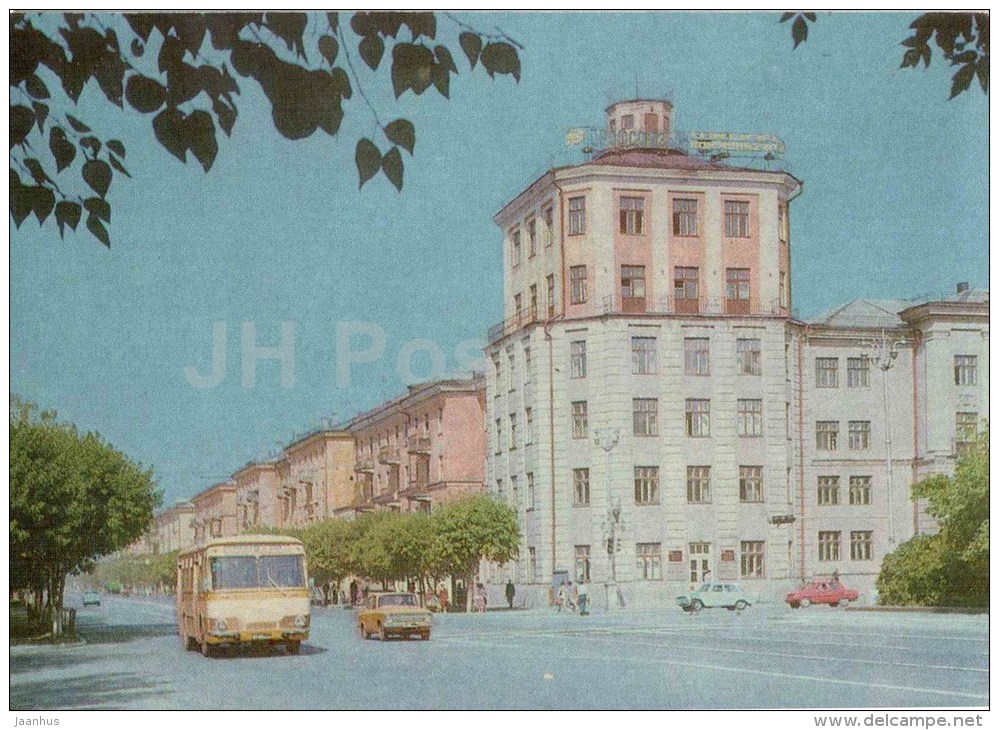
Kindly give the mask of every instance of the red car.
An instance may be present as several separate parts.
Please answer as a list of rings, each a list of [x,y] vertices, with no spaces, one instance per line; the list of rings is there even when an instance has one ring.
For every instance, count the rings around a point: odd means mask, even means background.
[[[791,592],[786,596],[785,601],[793,608],[805,608],[812,604],[825,604],[844,607],[859,597],[858,591],[846,587],[836,580],[810,582]]]

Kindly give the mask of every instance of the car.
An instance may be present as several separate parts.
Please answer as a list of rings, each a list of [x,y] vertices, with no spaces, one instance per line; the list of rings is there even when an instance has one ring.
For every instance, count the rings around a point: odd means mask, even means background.
[[[697,590],[678,596],[675,601],[682,609],[691,613],[696,613],[705,608],[711,608],[720,607],[740,611],[752,605],[754,598],[743,590],[738,583],[726,582],[705,582]]]
[[[843,607],[847,606],[850,602],[858,599],[859,595],[858,591],[848,588],[836,580],[820,580],[810,582],[787,594],[785,601],[793,608],[805,608],[813,604],[824,604]]]
[[[412,593],[378,593],[367,596],[364,606],[358,613],[358,624],[363,639],[369,639],[376,635],[383,641],[393,636],[406,637],[417,635],[423,640],[429,640],[431,634],[432,616],[430,611],[420,606],[417,595]]]
[[[93,590],[83,592],[82,603],[84,607],[91,605],[99,606],[101,603],[101,597],[100,592]]]

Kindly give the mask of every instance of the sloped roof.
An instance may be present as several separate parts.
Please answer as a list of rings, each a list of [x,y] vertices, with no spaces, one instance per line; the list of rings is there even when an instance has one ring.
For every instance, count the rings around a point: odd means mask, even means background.
[[[676,149],[642,148],[612,148],[600,154],[584,165],[603,165],[629,167],[692,170],[734,171],[759,172],[755,169],[722,164],[700,157],[688,155]]]
[[[912,306],[913,302],[905,300],[885,300],[859,299],[847,303],[808,321],[809,324],[833,327],[858,328],[891,328],[903,326],[903,322],[898,313]]]

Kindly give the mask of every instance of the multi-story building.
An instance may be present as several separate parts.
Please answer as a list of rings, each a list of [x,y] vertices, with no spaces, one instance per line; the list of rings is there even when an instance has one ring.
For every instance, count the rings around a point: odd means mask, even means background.
[[[234,482],[224,482],[215,485],[194,496],[191,501],[194,506],[194,534],[195,542],[202,542],[208,538],[233,536],[238,534],[237,487]]]
[[[345,514],[381,509],[404,511],[430,510],[433,504],[484,491],[485,453],[484,405],[485,381],[481,375],[468,379],[444,380],[410,386],[406,394],[355,417],[346,427],[354,436],[356,478],[354,500],[337,512]]]
[[[742,580],[752,590],[777,592],[805,576],[839,570],[869,588],[887,546],[911,536],[914,522],[903,529],[900,516],[909,509],[908,487],[913,476],[952,466],[948,443],[958,413],[986,413],[985,385],[959,386],[961,396],[938,392],[948,349],[975,340],[977,349],[953,355],[978,357],[977,382],[984,384],[988,322],[980,296],[883,311],[871,321],[844,315],[865,309],[857,302],[829,318],[804,323],[792,316],[790,204],[802,190],[800,181],[781,170],[728,165],[671,147],[648,148],[612,146],[584,163],[548,171],[503,207],[493,220],[504,230],[504,320],[489,332],[486,414],[488,437],[487,488],[518,510],[524,538],[519,560],[492,574],[545,590],[555,574],[621,585],[627,599],[663,598],[707,577]],[[889,374],[894,486],[887,496],[883,400],[845,386],[861,379],[862,345],[884,329],[904,342]],[[640,139],[668,137],[673,109],[669,101],[620,102],[607,109],[611,133],[641,129]],[[841,481],[842,502],[818,504],[820,476],[825,494],[833,476]],[[831,360],[839,360],[840,395],[832,392]],[[867,381],[876,389],[882,372],[868,364]],[[904,368],[916,374],[917,385],[904,383]],[[899,514],[888,533],[888,504]],[[945,401],[950,429],[939,422]],[[965,394],[971,404],[952,411]],[[926,431],[915,444],[912,427]],[[843,545],[832,553],[833,532]],[[906,359],[917,347],[916,368]]]
[[[154,518],[149,540],[151,553],[163,553],[186,549],[195,543],[195,529],[194,525],[195,507],[191,502],[181,501],[165,510]]]
[[[278,486],[277,467],[274,460],[259,462],[249,462],[230,477],[236,486],[237,518],[237,528],[240,533],[251,533],[261,526],[273,526],[277,524],[278,506]]]
[[[285,448],[280,459],[273,463],[276,487],[275,508],[271,524],[280,526],[297,527],[332,517],[337,512],[350,504],[354,491],[354,440],[350,431],[334,429],[319,429],[299,438]]]

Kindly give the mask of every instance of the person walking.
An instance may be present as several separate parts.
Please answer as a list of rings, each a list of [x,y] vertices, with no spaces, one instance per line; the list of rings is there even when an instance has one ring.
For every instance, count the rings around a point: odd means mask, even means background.
[[[567,592],[565,583],[561,582],[558,589],[556,600],[557,611],[561,613],[566,605],[567,597]]]
[[[571,580],[568,584],[567,595],[568,605],[572,612],[576,612],[578,603],[578,592],[577,588]]]
[[[578,599],[579,615],[584,616],[588,615],[587,609],[588,599],[588,585],[585,577],[579,584],[577,591]]]
[[[449,609],[449,598],[447,588],[445,584],[441,584],[438,593],[438,599],[440,607],[440,611],[443,613],[447,613]]]
[[[486,592],[482,583],[477,584],[474,601],[474,610],[481,613],[485,613],[487,602]]]
[[[512,609],[514,604],[514,599],[516,591],[515,587],[513,583],[512,579],[509,579],[505,589],[505,595],[508,602],[509,608]]]

